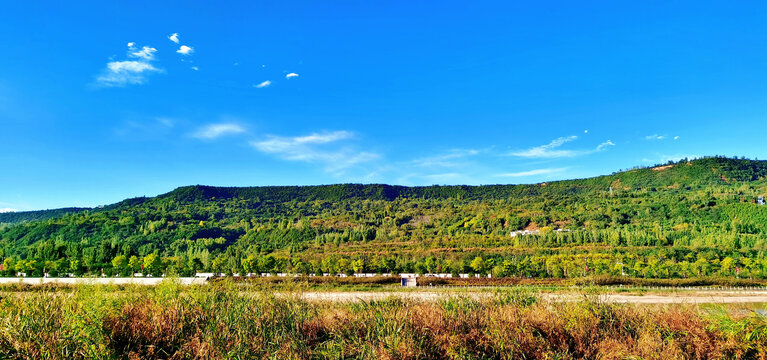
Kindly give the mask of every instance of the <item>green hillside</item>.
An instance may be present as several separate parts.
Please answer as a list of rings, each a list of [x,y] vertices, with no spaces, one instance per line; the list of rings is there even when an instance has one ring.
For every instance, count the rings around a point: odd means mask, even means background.
[[[767,206],[756,205],[756,199],[767,192],[767,161],[713,157],[630,170],[593,178],[526,185],[446,186],[413,187],[351,184],[304,186],[229,188],[205,186],[185,186],[154,198],[135,198],[98,209],[76,209],[0,215],[0,252],[6,275],[18,270],[30,273],[130,273],[144,266],[149,273],[173,272],[187,274],[194,271],[332,273],[371,272],[491,272],[497,276],[566,277],[600,274],[661,278],[719,275],[763,278],[767,275]],[[510,236],[519,229],[533,232],[529,235]]]
[[[40,220],[44,220],[56,217],[60,217],[72,213],[82,212],[91,208],[82,208],[72,207],[70,208],[66,208],[46,210],[28,211],[0,213],[0,224],[9,224]]]

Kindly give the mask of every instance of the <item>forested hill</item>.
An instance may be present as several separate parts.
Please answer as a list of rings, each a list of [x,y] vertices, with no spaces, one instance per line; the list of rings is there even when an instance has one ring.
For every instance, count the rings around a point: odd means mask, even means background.
[[[73,207],[65,208],[45,210],[28,211],[14,212],[0,213],[0,224],[5,223],[16,223],[40,220],[44,220],[52,218],[59,217],[72,213],[81,212],[87,210],[91,210],[91,208]]]
[[[560,181],[541,184],[525,185],[438,186],[411,187],[377,184],[346,184],[311,186],[222,187],[204,186],[199,185],[182,187],[158,197],[164,199],[171,199],[181,202],[239,199],[246,199],[275,202],[306,201],[324,200],[328,201],[351,200],[386,200],[391,201],[399,198],[444,199],[452,198],[468,200],[490,200],[563,193],[580,194],[603,192],[615,183],[622,189],[658,188],[683,185],[687,187],[695,187],[755,181],[767,176],[767,161],[721,158],[712,157],[682,163],[686,166],[674,166],[674,163],[619,172],[612,175],[586,179]]]
[[[618,263],[632,268],[619,271],[650,276],[688,276],[691,269],[676,268],[700,260],[716,264],[712,269],[696,270],[698,275],[720,270],[722,261],[739,269],[759,265],[767,246],[767,207],[758,205],[756,200],[767,193],[767,161],[713,157],[618,172],[594,178],[523,185],[447,186],[414,187],[354,184],[232,188],[189,185],[155,197],[135,198],[95,209],[69,209],[0,215],[0,256],[6,268],[61,272],[126,271],[128,260],[157,262],[154,266],[187,273],[193,270],[330,272],[367,271],[495,271],[532,276],[571,276],[575,266],[581,274],[597,258],[605,261],[603,272],[615,274]],[[645,266],[660,261],[676,264],[664,272],[656,269],[645,275]],[[511,236],[524,229],[532,234]],[[767,258],[762,272],[767,276]]]
[[[605,192],[614,184],[618,185],[615,190],[626,189],[638,190],[683,185],[687,187],[695,187],[756,181],[767,176],[767,161],[710,157],[682,163],[687,166],[677,166],[673,163],[618,172],[610,175],[586,179],[570,180],[531,185],[493,185],[471,186],[466,185],[413,187],[379,184],[345,184],[310,186],[219,187],[198,185],[181,187],[156,198],[164,200],[172,200],[182,203],[237,199],[247,199],[266,202],[365,200],[383,200],[392,201],[399,198],[488,200],[562,193],[580,194]],[[139,206],[153,198],[137,197],[97,209],[75,207],[47,210],[0,213],[0,223],[13,223],[48,219],[88,210],[102,211]]]

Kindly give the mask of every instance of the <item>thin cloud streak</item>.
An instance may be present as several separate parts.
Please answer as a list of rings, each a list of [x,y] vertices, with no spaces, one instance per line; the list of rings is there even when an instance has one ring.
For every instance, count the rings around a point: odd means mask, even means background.
[[[220,123],[218,124],[213,124],[207,125],[201,128],[193,134],[193,137],[200,139],[214,139],[223,136],[237,134],[246,132],[245,128],[238,124],[232,123]]]
[[[412,164],[419,167],[453,167],[458,166],[461,164],[457,161],[472,156],[478,155],[481,151],[473,149],[453,149],[446,154],[421,158],[410,161]]]
[[[505,173],[494,175],[497,177],[525,177],[541,175],[547,175],[556,173],[560,173],[566,170],[568,168],[550,168],[546,169],[537,169],[525,171],[509,173]]]
[[[316,133],[306,136],[290,137],[270,136],[267,140],[251,142],[251,145],[260,151],[273,154],[279,154],[284,158],[290,160],[300,160],[307,161],[311,160],[315,157],[311,151],[303,153],[303,150],[308,150],[307,145],[318,144],[325,144],[352,137],[352,133],[345,131],[336,131],[328,133]]]
[[[508,156],[528,158],[545,158],[549,159],[574,157],[587,155],[606,150],[609,146],[616,146],[610,139],[602,143],[592,150],[580,150],[558,149],[565,144],[577,140],[578,136],[572,135],[573,136],[561,137],[556,139],[545,145],[535,147],[525,150],[517,151],[507,154]]]
[[[567,143],[575,140],[579,137],[572,135],[574,136],[562,137],[558,138],[545,145],[534,147],[526,150],[509,153],[510,156],[532,158],[550,158],[569,157],[576,156],[576,152],[572,150],[559,150],[558,148]]]
[[[273,83],[269,80],[267,80],[253,86],[256,88],[264,88],[269,86]]]
[[[615,146],[615,142],[614,144],[611,140],[608,140],[600,144],[596,147],[595,152],[603,151],[604,150],[609,146]]]
[[[319,162],[325,164],[325,171],[338,171],[355,165],[372,161],[380,158],[379,154],[355,150],[347,147],[343,148],[327,148],[342,140],[350,139],[355,135],[348,131],[332,131],[334,132],[314,133],[303,136],[287,137],[270,135],[264,140],[250,142],[250,146],[263,153],[274,155],[283,160],[306,162]]]

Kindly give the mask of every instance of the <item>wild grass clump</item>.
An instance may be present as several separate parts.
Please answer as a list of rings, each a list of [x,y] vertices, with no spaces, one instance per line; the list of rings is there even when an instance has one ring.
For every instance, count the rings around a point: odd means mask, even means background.
[[[363,359],[576,359],[750,359],[767,358],[767,318],[741,309],[685,305],[644,307],[604,303],[598,296],[587,294],[578,302],[551,302],[524,288],[504,289],[483,297],[451,296],[433,303],[396,298],[348,303],[306,302],[300,292],[274,293],[223,281],[209,286],[185,287],[169,280],[158,287],[126,287],[122,289],[94,286],[80,286],[69,292],[47,291],[7,293],[0,301],[0,358],[19,359],[318,359],[326,358]]]
[[[658,286],[673,287],[704,286],[741,287],[764,287],[767,283],[765,280],[755,279],[742,279],[727,277],[707,277],[679,279],[664,279],[642,278],[611,276],[595,276],[575,279],[574,283],[577,285],[619,285],[642,286]]]
[[[278,286],[288,284],[301,283],[311,287],[329,287],[333,288],[344,287],[357,287],[361,286],[376,287],[395,285],[400,284],[400,277],[396,276],[355,277],[353,276],[348,277],[326,276],[299,276],[295,277],[291,276],[282,277],[271,276],[267,277],[233,277],[229,278],[223,277],[212,278],[211,281],[234,281],[239,283],[260,285],[265,286]]]
[[[527,286],[550,287],[588,286],[625,285],[631,286],[676,287],[699,286],[744,287],[762,287],[767,286],[767,281],[760,279],[741,279],[729,277],[709,277],[674,279],[639,278],[623,276],[599,275],[576,278],[523,278],[519,277],[479,278],[450,278],[422,277],[417,280],[420,286],[464,286],[468,287],[487,286]]]

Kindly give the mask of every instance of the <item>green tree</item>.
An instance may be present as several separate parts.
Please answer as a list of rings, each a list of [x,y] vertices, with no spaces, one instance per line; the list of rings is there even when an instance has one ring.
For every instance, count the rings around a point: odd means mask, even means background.
[[[10,257],[8,257],[4,259],[3,264],[3,271],[5,276],[14,276],[15,274],[15,262],[14,258]]]
[[[128,263],[128,267],[130,272],[130,276],[141,271],[141,261],[136,255],[130,257]]]
[[[204,265],[201,259],[197,257],[196,257],[189,259],[189,266],[192,275],[204,269]]]
[[[81,276],[83,273],[83,269],[81,263],[79,259],[74,259],[69,261],[69,271],[76,276]]]
[[[149,275],[158,276],[162,275],[163,270],[162,265],[162,261],[157,254],[152,253],[146,256],[143,261],[144,268],[144,272]]]
[[[732,258],[728,256],[723,259],[720,263],[720,274],[723,276],[729,276],[733,275],[735,268],[735,260]]]
[[[212,269],[216,274],[225,273],[226,271],[227,258],[224,255],[220,255],[213,260],[211,265]]]
[[[257,273],[259,272],[258,265],[258,258],[254,255],[252,254],[247,257],[242,259],[241,261],[243,270],[246,274],[253,273]]]
[[[45,272],[47,272],[49,276],[54,277],[58,277],[59,275],[60,262],[58,261],[45,261]]]
[[[505,275],[503,276],[509,276],[515,273],[515,269],[516,271],[513,261],[507,259],[502,261],[501,265],[503,269],[503,271]]]
[[[336,272],[340,274],[348,274],[351,270],[350,264],[349,260],[348,260],[344,258],[340,258],[336,263]]]
[[[126,256],[122,255],[117,255],[112,261],[112,266],[115,272],[120,275],[124,277],[127,273],[128,267],[128,260]]]
[[[260,259],[260,261],[259,266],[262,272],[268,272],[266,273],[276,274],[277,272],[277,262],[273,255],[268,255],[264,256]]]
[[[505,268],[501,265],[497,265],[492,268],[491,273],[494,278],[500,278],[508,276],[508,274]]]
[[[365,264],[363,259],[361,258],[356,260],[351,263],[352,268],[355,273],[361,273],[363,272],[365,268]]]
[[[481,257],[477,255],[472,261],[470,265],[471,267],[476,273],[484,275],[486,273],[487,269],[487,264],[485,260]]]

